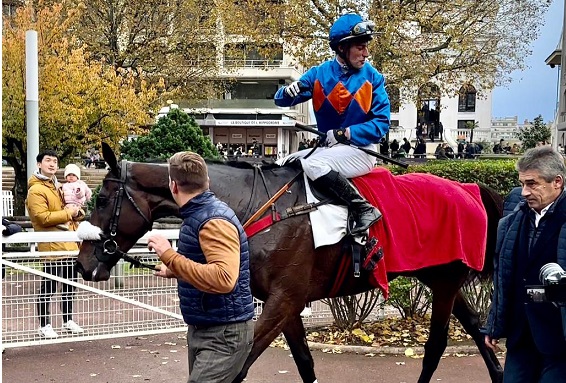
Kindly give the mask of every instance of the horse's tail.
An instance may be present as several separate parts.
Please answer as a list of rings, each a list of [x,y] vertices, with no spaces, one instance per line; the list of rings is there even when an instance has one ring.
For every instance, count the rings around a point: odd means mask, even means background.
[[[482,201],[486,211],[488,220],[487,237],[486,250],[483,270],[475,275],[481,279],[486,280],[492,277],[494,269],[494,262],[498,224],[503,212],[503,198],[492,188],[482,184],[478,184]]]

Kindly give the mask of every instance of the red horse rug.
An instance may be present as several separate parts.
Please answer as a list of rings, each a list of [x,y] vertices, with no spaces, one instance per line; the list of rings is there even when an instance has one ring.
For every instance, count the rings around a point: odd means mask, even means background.
[[[448,180],[427,173],[412,173],[394,177],[386,168],[377,168],[367,175],[353,179],[355,185],[366,199],[381,210],[383,218],[370,228],[370,236],[376,237],[383,248],[384,256],[378,263],[372,276],[372,283],[381,289],[387,298],[387,272],[405,272],[448,263],[459,260],[472,269],[482,270],[484,263],[487,234],[487,215],[481,199],[479,188],[476,184],[464,184]]]

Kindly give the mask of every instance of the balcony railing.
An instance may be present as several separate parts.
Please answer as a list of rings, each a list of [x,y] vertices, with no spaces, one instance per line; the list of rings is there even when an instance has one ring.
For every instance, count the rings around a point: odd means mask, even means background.
[[[473,136],[474,142],[485,141],[491,141],[491,129],[479,128],[475,128],[473,131]],[[471,129],[457,129],[452,131],[456,134],[455,140],[461,139],[465,139],[467,141],[469,141],[471,134]]]
[[[277,60],[255,59],[224,59],[224,67],[237,68],[278,68],[282,67],[283,60]]]
[[[220,100],[216,99],[211,99],[207,100],[193,100],[187,101],[187,105],[191,108],[205,108],[209,109],[218,108],[237,108],[254,109],[258,108],[260,109],[273,108],[273,109],[277,108],[274,103],[273,99],[224,99]]]

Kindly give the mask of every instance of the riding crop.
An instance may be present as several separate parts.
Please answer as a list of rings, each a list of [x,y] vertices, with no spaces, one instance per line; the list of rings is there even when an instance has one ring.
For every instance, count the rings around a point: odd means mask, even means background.
[[[382,160],[389,163],[405,168],[409,166],[407,163],[390,158],[379,153],[373,150],[358,146],[351,143],[347,143],[345,144],[360,150],[366,153]],[[318,135],[322,137],[326,137],[326,133],[321,132],[318,130],[308,125],[296,121],[295,125],[298,129]]]

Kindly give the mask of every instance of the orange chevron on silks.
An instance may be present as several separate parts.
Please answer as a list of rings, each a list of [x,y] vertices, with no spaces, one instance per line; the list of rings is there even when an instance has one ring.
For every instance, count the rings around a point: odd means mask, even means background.
[[[355,94],[354,98],[358,103],[363,111],[366,113],[368,113],[371,107],[373,89],[371,83],[367,80],[359,89]]]
[[[313,91],[313,95],[312,99],[313,105],[314,110],[317,111],[321,108],[326,97],[324,90],[319,80],[316,80],[314,84]]]
[[[332,106],[340,115],[344,113],[354,98],[357,101],[364,113],[368,113],[371,107],[372,95],[372,84],[367,80],[357,91],[354,96],[346,88],[342,82],[338,82],[327,96],[324,94],[324,90],[319,80],[316,80],[313,89],[313,106],[315,111],[320,110],[326,98]]]
[[[341,81],[339,81],[328,95],[327,98],[330,103],[337,112],[341,115],[345,112],[353,98],[353,97],[349,90],[345,87]]]

